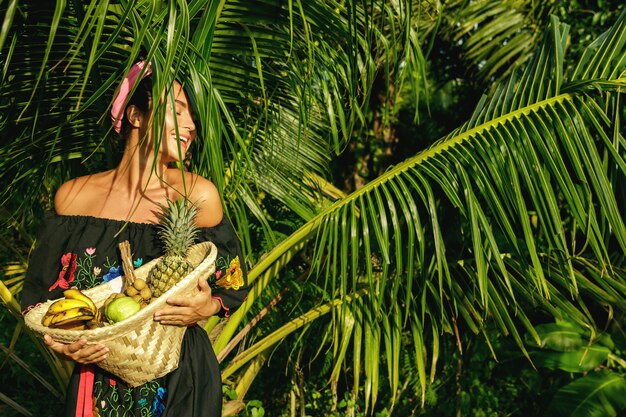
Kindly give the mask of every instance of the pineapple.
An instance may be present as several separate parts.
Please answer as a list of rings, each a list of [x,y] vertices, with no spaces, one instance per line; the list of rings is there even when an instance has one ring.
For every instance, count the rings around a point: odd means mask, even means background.
[[[183,198],[174,202],[167,200],[167,207],[163,206],[158,234],[164,247],[165,253],[159,262],[155,264],[148,274],[147,283],[154,297],[159,297],[193,270],[193,266],[186,258],[188,250],[193,243],[198,231],[195,221],[197,213],[197,207],[190,205]]]

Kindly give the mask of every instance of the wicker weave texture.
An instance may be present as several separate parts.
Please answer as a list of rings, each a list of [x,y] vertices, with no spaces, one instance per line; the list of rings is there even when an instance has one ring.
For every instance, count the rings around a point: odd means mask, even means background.
[[[187,257],[194,266],[194,270],[160,297],[134,315],[118,323],[90,330],[67,330],[50,328],[41,325],[41,320],[54,300],[50,300],[31,309],[24,317],[26,325],[42,338],[44,334],[49,334],[56,340],[68,343],[74,342],[82,338],[87,340],[87,344],[102,344],[109,348],[108,358],[98,363],[99,367],[121,378],[130,386],[137,386],[168,373],[177,368],[182,340],[186,327],[167,325],[163,325],[153,320],[154,313],[165,306],[167,298],[174,296],[192,296],[198,293],[197,284],[199,277],[206,278],[215,272],[215,263],[218,250],[212,242],[203,242],[191,247]],[[84,291],[94,302],[100,308],[111,293],[118,292],[121,287],[121,277]],[[136,277],[145,280],[151,268],[161,258],[157,258],[135,270]]]

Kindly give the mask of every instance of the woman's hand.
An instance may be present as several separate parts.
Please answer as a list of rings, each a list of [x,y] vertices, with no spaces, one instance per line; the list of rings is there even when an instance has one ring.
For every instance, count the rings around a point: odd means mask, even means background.
[[[64,343],[56,341],[49,335],[44,335],[44,341],[51,349],[69,359],[82,364],[88,364],[100,362],[108,356],[109,349],[102,344],[86,346],[87,340],[81,339],[73,343]]]
[[[211,289],[207,281],[201,277],[198,281],[198,289],[201,291],[196,295],[192,297],[169,297],[166,302],[169,306],[157,311],[154,316],[154,320],[163,324],[185,326],[192,325],[201,320],[206,319],[218,313],[221,308],[220,302],[212,297]]]

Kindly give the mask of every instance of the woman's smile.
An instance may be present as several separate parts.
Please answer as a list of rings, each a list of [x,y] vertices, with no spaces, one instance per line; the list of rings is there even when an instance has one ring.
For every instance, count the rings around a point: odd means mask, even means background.
[[[186,151],[188,149],[192,142],[192,140],[190,137],[181,135],[182,136],[178,136],[180,144],[181,149],[184,151]],[[174,136],[174,140],[178,142],[177,138],[178,137]]]

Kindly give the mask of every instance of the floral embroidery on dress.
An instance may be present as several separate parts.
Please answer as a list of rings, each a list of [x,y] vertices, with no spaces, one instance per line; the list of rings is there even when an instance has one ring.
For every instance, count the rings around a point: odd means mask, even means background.
[[[85,254],[77,260],[77,275],[76,286],[80,289],[87,289],[97,285],[99,280],[97,277],[101,272],[101,268],[93,266],[96,251],[96,247],[90,247],[85,249]]]
[[[59,275],[59,279],[50,287],[49,291],[54,290],[57,286],[63,289],[69,288],[69,282],[77,288],[82,290],[91,288],[118,277],[123,274],[123,267],[107,257],[102,265],[95,265],[97,248],[93,247],[87,247],[81,257],[71,253],[64,254],[61,260],[63,268]],[[138,258],[132,262],[136,268],[143,264],[143,258]]]
[[[237,255],[228,265],[225,269],[225,271],[221,269],[216,272],[214,280],[214,287],[220,287],[226,289],[230,289],[237,290],[244,285],[243,272],[241,269],[239,257]],[[222,257],[217,260],[218,267],[228,261]]]
[[[167,391],[164,387],[159,387],[153,401],[151,412],[154,417],[160,417],[163,413],[165,409],[165,404],[164,404],[166,396]]]
[[[139,407],[140,415],[148,417],[154,417],[154,411],[153,407],[156,400],[159,394],[159,390],[165,391],[157,381],[152,381],[147,383],[140,388],[139,393],[141,397],[137,402]],[[162,401],[162,399],[158,401]]]
[[[108,273],[103,276],[103,282],[107,282],[112,280],[115,278],[119,277],[123,271],[121,266],[111,266]]]
[[[95,381],[94,386],[94,404],[100,417],[129,417],[133,416],[152,417],[159,416],[164,412],[165,404],[166,390],[156,381],[152,381],[136,388],[126,388],[122,391],[115,378],[108,378],[108,384],[104,381]]]
[[[69,284],[73,282],[75,278],[75,273],[77,266],[77,255],[69,252],[61,256],[62,268],[58,275],[58,277],[54,284],[49,288],[49,291],[53,291],[57,286],[64,290],[69,288]]]

